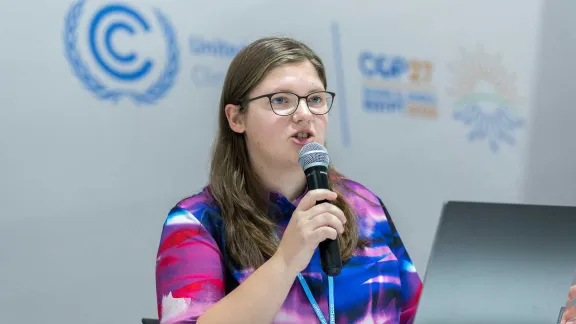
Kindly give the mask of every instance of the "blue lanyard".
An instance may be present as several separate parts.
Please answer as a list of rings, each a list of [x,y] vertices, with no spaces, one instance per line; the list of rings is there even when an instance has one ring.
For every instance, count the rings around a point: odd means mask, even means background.
[[[297,276],[302,287],[321,324],[328,324],[319,306],[311,292],[311,291],[302,274],[299,272]],[[329,318],[330,324],[335,324],[335,317],[334,294],[334,290],[333,277],[328,276],[328,284],[329,314]],[[273,232],[278,242],[280,241],[278,236],[276,232]]]
[[[318,304],[311,293],[310,289],[301,273],[299,273],[298,278],[304,290],[306,295],[318,318],[321,324],[328,324]],[[335,324],[334,294],[333,283],[333,277],[328,276],[329,302],[329,316],[330,324]]]

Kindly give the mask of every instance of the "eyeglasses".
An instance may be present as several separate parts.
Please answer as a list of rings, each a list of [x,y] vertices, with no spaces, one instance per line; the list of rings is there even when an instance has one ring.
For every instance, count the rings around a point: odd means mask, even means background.
[[[304,96],[300,96],[290,92],[279,92],[268,94],[245,100],[240,101],[241,104],[245,104],[252,101],[264,98],[268,98],[270,106],[275,114],[282,116],[288,116],[294,113],[298,108],[301,99],[306,99],[308,108],[314,115],[322,115],[328,113],[332,106],[335,97],[335,93],[326,91],[317,91]]]

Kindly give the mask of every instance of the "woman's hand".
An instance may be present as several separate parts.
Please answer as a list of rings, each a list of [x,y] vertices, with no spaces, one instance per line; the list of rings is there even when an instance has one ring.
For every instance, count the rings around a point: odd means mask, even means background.
[[[338,235],[343,233],[344,229],[343,225],[346,221],[343,211],[334,205],[329,203],[323,203],[316,206],[316,202],[324,200],[332,201],[337,198],[337,193],[324,189],[310,190],[302,199],[294,212],[288,225],[284,233],[275,256],[281,259],[290,270],[297,274],[306,268],[315,250],[321,242],[327,239],[336,239]]]

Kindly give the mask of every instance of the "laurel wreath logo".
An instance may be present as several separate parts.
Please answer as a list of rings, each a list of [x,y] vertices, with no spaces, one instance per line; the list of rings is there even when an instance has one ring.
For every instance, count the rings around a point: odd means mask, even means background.
[[[78,28],[79,22],[86,0],[80,0],[71,7],[65,19],[64,40],[66,57],[70,64],[76,77],[80,80],[84,87],[101,100],[109,100],[116,103],[123,97],[129,97],[137,104],[146,104],[150,105],[156,103],[167,94],[174,84],[179,71],[179,51],[176,39],[176,34],[168,19],[159,10],[155,10],[155,15],[159,22],[165,38],[167,42],[167,61],[163,71],[158,79],[146,89],[142,92],[114,89],[109,87],[104,84],[93,75],[87,65],[81,57],[77,47],[78,43]]]

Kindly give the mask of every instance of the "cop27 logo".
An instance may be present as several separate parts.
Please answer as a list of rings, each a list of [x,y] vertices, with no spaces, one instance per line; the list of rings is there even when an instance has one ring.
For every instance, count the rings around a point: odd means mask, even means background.
[[[410,59],[403,56],[367,51],[359,53],[358,60],[358,67],[362,77],[362,106],[366,112],[375,113],[393,113],[412,117],[432,120],[438,118],[437,97],[436,91],[433,81],[433,63],[427,60],[417,59]]]
[[[418,60],[408,60],[407,58],[399,56],[389,56],[382,54],[376,55],[370,52],[364,52],[360,54],[358,61],[362,74],[368,77],[379,76],[384,79],[398,79],[406,75],[410,81],[417,82],[430,82],[432,79],[433,66],[431,62]]]
[[[125,4],[117,3],[106,3],[98,5],[93,1],[80,0],[72,5],[65,19],[64,39],[66,56],[76,76],[85,88],[100,100],[117,102],[124,97],[130,98],[137,104],[153,104],[165,96],[174,84],[179,68],[179,52],[175,32],[166,16],[158,10],[145,14]],[[158,48],[165,49],[158,52]]]

